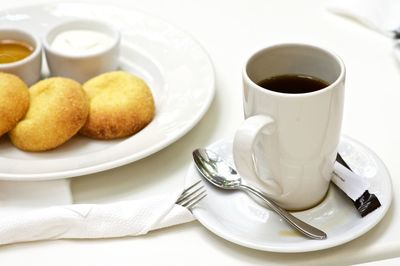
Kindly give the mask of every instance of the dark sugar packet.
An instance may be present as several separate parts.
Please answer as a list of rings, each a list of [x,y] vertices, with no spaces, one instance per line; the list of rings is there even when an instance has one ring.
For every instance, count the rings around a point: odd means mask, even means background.
[[[344,160],[338,152],[334,168],[334,176],[333,174],[332,182],[338,187],[352,200],[354,205],[362,217],[367,215],[375,210],[381,206],[381,204],[375,194],[373,194],[368,191],[370,184],[367,179],[355,174],[352,170]]]

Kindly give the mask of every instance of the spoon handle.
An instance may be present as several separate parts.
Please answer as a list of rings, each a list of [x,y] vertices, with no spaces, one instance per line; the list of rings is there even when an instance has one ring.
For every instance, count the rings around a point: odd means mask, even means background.
[[[312,239],[322,240],[327,238],[326,233],[304,222],[292,215],[288,212],[277,205],[276,203],[269,199],[262,193],[255,188],[248,185],[241,184],[240,187],[243,190],[251,193],[264,201],[267,205],[269,207],[279,215],[286,221],[294,228],[306,236]]]

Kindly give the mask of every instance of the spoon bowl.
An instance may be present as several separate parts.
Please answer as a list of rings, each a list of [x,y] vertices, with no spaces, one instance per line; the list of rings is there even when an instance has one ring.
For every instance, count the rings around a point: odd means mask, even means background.
[[[216,154],[208,150],[204,149],[198,149],[193,152],[193,158],[195,162],[196,167],[209,182],[218,187],[224,189],[238,189],[241,184],[241,178],[238,174],[236,170],[231,167],[226,163]]]

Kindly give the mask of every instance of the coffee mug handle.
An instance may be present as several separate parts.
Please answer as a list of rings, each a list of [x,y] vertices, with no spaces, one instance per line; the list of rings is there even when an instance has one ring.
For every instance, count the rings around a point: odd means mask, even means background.
[[[235,165],[240,175],[246,179],[255,181],[264,185],[264,190],[267,189],[265,192],[272,196],[276,196],[281,195],[282,191],[281,187],[274,179],[270,179],[261,181],[256,170],[254,159],[254,146],[260,134],[271,135],[275,132],[276,126],[275,120],[271,117],[267,115],[256,115],[250,117],[245,120],[236,132],[233,143],[233,154]]]

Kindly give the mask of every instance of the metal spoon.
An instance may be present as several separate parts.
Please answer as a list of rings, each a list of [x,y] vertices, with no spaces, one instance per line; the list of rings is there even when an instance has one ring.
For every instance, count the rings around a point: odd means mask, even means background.
[[[326,233],[298,219],[280,207],[257,189],[251,186],[244,184],[243,183],[241,178],[236,171],[236,170],[231,167],[220,157],[215,153],[209,150],[203,149],[196,149],[193,153],[193,157],[196,167],[206,180],[212,184],[220,188],[230,190],[240,190],[251,193],[262,200],[274,211],[279,215],[293,227],[304,235],[312,239],[322,240],[327,238]]]

